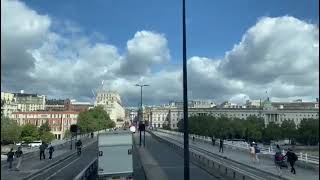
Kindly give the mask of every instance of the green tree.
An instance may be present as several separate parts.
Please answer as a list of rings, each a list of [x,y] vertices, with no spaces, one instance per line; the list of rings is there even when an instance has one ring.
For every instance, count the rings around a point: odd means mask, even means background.
[[[40,139],[39,138],[39,134],[38,130],[36,126],[32,124],[27,124],[23,126],[22,125],[21,138],[22,140],[27,142],[27,143],[32,141]]]
[[[298,134],[297,141],[303,144],[308,145],[317,145],[315,144],[319,143],[319,119],[303,119],[300,123],[299,127],[298,128]]]
[[[51,130],[50,126],[49,125],[48,121],[45,122],[45,123],[40,126],[38,130],[39,132],[39,134],[40,136],[46,132],[50,132]]]
[[[273,122],[270,122],[267,126],[264,131],[264,135],[265,139],[270,140],[275,140],[277,141],[281,139],[281,129],[279,125]]]
[[[94,108],[89,110],[90,111],[81,112],[78,117],[78,121],[77,125],[79,126],[81,133],[87,133],[104,129],[108,128],[112,128],[115,127],[115,122],[112,121],[109,116],[107,112],[100,106],[98,106]]]
[[[47,132],[43,132],[40,136],[40,138],[43,142],[47,143],[51,143],[50,142],[55,139],[55,137],[53,133],[49,132],[45,131]]]
[[[290,120],[284,120],[281,125],[281,128],[282,136],[280,137],[284,138],[289,139],[289,141],[293,140],[297,133],[296,125],[295,125],[294,121]]]
[[[19,140],[21,133],[21,127],[15,122],[17,121],[12,120],[7,117],[1,117],[1,142],[5,141],[10,142],[15,142]]]

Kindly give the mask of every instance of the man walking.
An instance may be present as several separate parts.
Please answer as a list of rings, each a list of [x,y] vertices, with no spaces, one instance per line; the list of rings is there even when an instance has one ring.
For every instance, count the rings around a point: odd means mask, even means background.
[[[52,160],[52,155],[54,151],[54,148],[51,144],[50,142],[48,150],[49,152],[49,160]]]
[[[220,140],[219,152],[222,152],[223,154],[223,139],[221,137]]]
[[[45,150],[46,148],[44,143],[42,141],[42,143],[39,148],[40,150],[40,160],[42,160],[42,156],[44,160],[45,158]]]
[[[13,168],[12,167],[12,164],[14,156],[13,148],[11,148],[9,152],[7,154],[7,161],[9,164],[9,169]]]
[[[18,161],[16,167],[15,171],[16,170],[17,171],[21,170],[19,169],[21,164],[22,158],[22,154],[23,154],[21,146],[19,146],[17,152],[16,150],[15,155]]]
[[[291,173],[296,174],[296,169],[295,171],[294,165],[295,163],[298,159],[297,155],[293,152],[291,148],[289,148],[285,156],[287,156],[287,160],[289,163],[291,167]]]

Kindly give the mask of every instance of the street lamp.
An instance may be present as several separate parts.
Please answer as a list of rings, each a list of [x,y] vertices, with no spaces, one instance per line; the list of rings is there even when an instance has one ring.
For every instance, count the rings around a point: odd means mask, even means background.
[[[137,84],[134,86],[139,86],[141,89],[141,102],[140,107],[141,111],[140,116],[141,118],[139,120],[139,128],[140,126],[141,122],[143,124],[145,124],[143,121],[143,116],[142,101],[142,88],[150,85],[144,84]],[[140,138],[140,142],[139,144],[141,147],[141,130],[139,129]],[[144,147],[145,145],[145,129],[144,131]]]
[[[140,117],[139,122],[140,124],[142,120],[143,121],[142,105],[142,88],[146,86],[150,86],[151,85],[143,84],[137,84],[134,86],[139,86],[141,89],[141,97],[140,101],[141,105],[140,103],[141,113],[141,119]]]

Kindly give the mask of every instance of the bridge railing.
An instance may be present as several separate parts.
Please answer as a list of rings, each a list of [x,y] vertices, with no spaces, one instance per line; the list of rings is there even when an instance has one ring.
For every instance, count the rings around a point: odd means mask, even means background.
[[[307,155],[309,154],[305,153],[300,152],[298,155],[297,153],[299,161],[302,161],[308,163],[315,164],[319,165],[319,157],[317,156]],[[232,147],[240,149],[249,149],[249,144],[245,142],[243,143],[241,143],[233,141],[224,141],[224,144],[229,146]],[[206,136],[202,136],[194,134],[189,134],[189,139],[193,138],[194,136],[195,140],[206,143],[212,143],[211,138]],[[262,154],[274,155],[275,153],[275,151],[273,147],[271,146],[269,147],[261,147],[260,150]],[[173,135],[183,137],[183,133],[179,132],[161,129],[157,129],[157,131],[158,131]],[[285,154],[286,152],[285,150],[281,150],[284,151],[281,153]]]
[[[93,174],[97,172],[96,171],[98,166],[98,160],[99,159],[95,158],[73,179],[76,180],[83,180],[90,179],[89,177],[93,175]]]

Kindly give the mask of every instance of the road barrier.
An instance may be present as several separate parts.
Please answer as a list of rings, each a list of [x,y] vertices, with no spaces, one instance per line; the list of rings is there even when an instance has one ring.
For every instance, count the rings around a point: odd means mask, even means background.
[[[98,163],[98,159],[96,158],[94,159],[76,176],[73,180],[86,180],[95,173],[97,172]]]
[[[193,148],[190,148],[189,153],[190,158],[191,162],[197,165],[212,175],[219,179],[220,178],[225,179],[227,176],[229,179],[240,180],[266,180],[266,178],[277,180],[286,180],[285,177],[278,176],[271,173],[247,166],[243,164],[240,166],[252,169],[254,171],[264,174],[264,176],[259,176],[249,171],[241,169],[238,167],[231,164],[227,161],[239,164],[239,163],[230,159],[224,158],[223,162],[222,157],[218,158],[212,157],[205,153],[197,151]],[[152,132],[149,132],[152,136],[160,141],[165,143],[174,149],[183,156],[183,145],[174,143],[166,139],[160,137]]]
[[[316,169],[319,165],[319,157],[317,156],[313,156],[309,155],[306,153],[300,153],[296,155],[298,155],[298,160],[297,164],[307,167],[305,166],[309,166],[305,164],[301,164],[301,162],[307,163],[312,165],[316,165]],[[224,141],[224,145],[226,145],[232,148],[234,148],[247,151],[249,150],[249,144],[247,143],[238,143],[230,141]],[[207,144],[212,144],[212,141],[210,137],[205,136],[201,136],[194,134],[189,134],[189,139],[193,140],[192,139],[193,136],[198,142],[209,143]],[[273,147],[271,146],[267,148],[263,147],[261,147],[260,154],[266,155],[270,158],[273,158],[275,151]],[[162,132],[173,135],[183,137],[183,133],[179,132],[166,130],[162,129],[157,129],[157,131]],[[282,153],[285,154],[286,152],[284,149]]]

